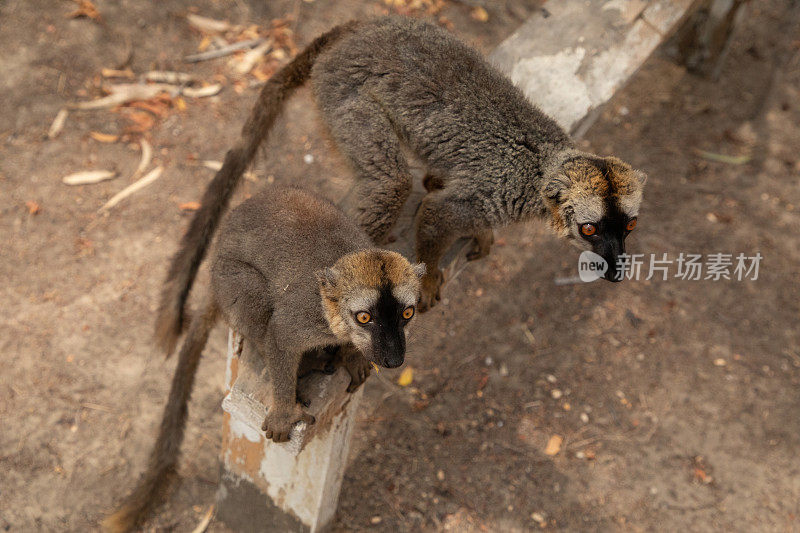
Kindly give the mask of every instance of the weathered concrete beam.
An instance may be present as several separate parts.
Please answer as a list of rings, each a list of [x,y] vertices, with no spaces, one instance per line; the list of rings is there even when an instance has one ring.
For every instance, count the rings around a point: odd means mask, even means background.
[[[345,391],[351,379],[342,367],[330,375],[314,373],[302,379],[298,386],[303,398],[311,402],[307,411],[316,417],[316,423],[310,426],[300,422],[292,431],[290,442],[278,444],[266,439],[260,428],[269,405],[270,383],[263,360],[255,351],[230,332],[226,381],[229,390],[223,402],[223,440],[217,517],[235,531],[321,531],[334,516],[347,458],[351,433],[363,387],[352,394]]]
[[[599,115],[599,110],[631,77],[665,38],[674,31],[691,11],[698,0],[550,0],[540,14],[533,16],[491,54],[490,60],[514,82],[530,99],[574,136],[581,137]]]

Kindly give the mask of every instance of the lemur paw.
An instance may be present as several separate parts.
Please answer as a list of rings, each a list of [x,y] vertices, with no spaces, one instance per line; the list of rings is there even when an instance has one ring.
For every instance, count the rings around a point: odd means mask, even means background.
[[[355,392],[365,381],[371,372],[371,365],[367,359],[354,347],[348,348],[341,348],[346,351],[342,356],[343,365],[349,374],[351,379],[347,392]]]
[[[296,393],[296,399],[297,403],[302,405],[302,406],[306,408],[310,407],[311,403],[311,399],[308,398],[301,393],[300,389],[299,387]]]
[[[423,276],[421,280],[421,294],[418,308],[420,312],[425,312],[429,309],[435,306],[436,302],[442,298],[440,294],[443,281],[443,274],[441,270],[437,268]]]
[[[315,418],[303,410],[300,404],[295,403],[287,410],[279,410],[274,407],[269,410],[262,425],[262,429],[265,433],[266,438],[272,440],[277,443],[288,441],[291,429],[297,422],[304,422],[310,425],[315,423]]]

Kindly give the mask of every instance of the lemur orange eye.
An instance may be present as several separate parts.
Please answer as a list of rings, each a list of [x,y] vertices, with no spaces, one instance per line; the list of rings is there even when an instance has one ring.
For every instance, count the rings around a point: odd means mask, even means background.
[[[410,307],[405,308],[402,315],[404,319],[408,320],[412,318],[414,315],[415,310],[413,306],[408,306]]]
[[[580,228],[580,232],[585,236],[591,236],[595,234],[597,230],[596,226],[594,224],[588,223],[584,223],[586,224],[582,224]]]
[[[631,231],[636,227],[637,223],[637,218],[633,218],[627,223],[626,227],[627,231]]]
[[[371,321],[372,317],[371,316],[368,312],[362,311],[363,312],[358,312],[356,315],[356,320],[361,324],[366,324]]]

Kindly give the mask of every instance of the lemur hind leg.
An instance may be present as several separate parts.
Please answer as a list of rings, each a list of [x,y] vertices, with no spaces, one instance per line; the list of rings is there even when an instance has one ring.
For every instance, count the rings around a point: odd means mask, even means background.
[[[434,306],[440,298],[440,288],[443,282],[443,274],[438,264],[443,255],[458,238],[466,236],[479,236],[485,246],[487,239],[486,233],[491,231],[491,226],[482,209],[471,199],[463,196],[454,183],[444,189],[431,192],[424,197],[416,216],[416,251],[418,261],[425,263],[427,270],[421,281],[422,285],[419,309],[423,312]]]
[[[407,160],[402,153],[400,140],[394,127],[376,101],[366,96],[358,96],[333,109],[322,110],[337,146],[350,162],[356,174],[357,197],[354,216],[359,224],[376,244],[386,244],[390,232],[398,218],[401,208],[410,195],[412,184],[412,177]]]
[[[250,264],[237,260],[230,260],[223,257],[218,259],[213,280],[214,295],[223,315],[231,326],[250,342],[264,360],[273,386],[271,406],[266,416],[263,427],[267,437],[277,442],[287,441],[291,428],[298,420],[313,424],[313,417],[304,412],[297,402],[297,378],[302,358],[302,350],[286,349],[275,343],[274,323],[276,315],[268,303],[271,299],[262,274]]]
[[[467,261],[472,261],[480,259],[486,256],[490,253],[491,247],[494,242],[494,235],[492,229],[487,229],[475,233],[469,249],[466,254]]]

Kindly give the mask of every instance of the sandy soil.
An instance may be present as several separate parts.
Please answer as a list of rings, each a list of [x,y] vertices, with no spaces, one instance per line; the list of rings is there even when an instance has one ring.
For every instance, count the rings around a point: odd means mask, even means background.
[[[502,229],[491,257],[471,265],[445,288],[445,301],[422,319],[409,347],[408,363],[415,370],[412,388],[396,386],[397,371],[369,379],[335,522],[335,530],[436,531],[615,530],[800,531],[800,402],[800,354],[798,350],[800,227],[800,12],[795,1],[754,1],[718,82],[695,78],[659,52],[612,102],[584,140],[588,149],[617,155],[650,174],[639,226],[628,245],[639,253],[762,253],[758,281],[657,281],[556,285],[553,279],[574,274],[578,253],[535,223]],[[364,0],[254,1],[175,0],[159,3],[97,1],[102,21],[64,16],[76,8],[71,2],[8,0],[0,5],[0,217],[4,237],[0,259],[0,507],[0,531],[90,531],[139,475],[153,438],[174,363],[156,353],[150,340],[157,293],[169,258],[190,216],[179,205],[197,200],[212,174],[196,161],[221,158],[240,126],[258,89],[237,90],[226,59],[186,66],[180,58],[195,51],[202,38],[185,23],[188,10],[242,24],[261,24],[292,14],[299,46],[333,23],[386,11],[385,3]],[[131,70],[188,69],[200,78],[225,84],[219,97],[188,101],[185,111],[173,108],[145,133],[166,171],[160,180],[101,217],[96,209],[126,185],[139,160],[136,142],[99,143],[89,132],[122,133],[130,124],[125,111],[73,112],[56,140],[43,137],[64,103],[97,96],[100,71],[124,63],[131,49]],[[148,527],[158,530],[190,531],[212,503],[217,483],[225,330],[214,332],[196,386],[181,472],[184,481]],[[303,91],[290,103],[242,197],[270,183],[303,183],[337,199],[349,184],[345,166],[320,135],[307,92]],[[450,2],[434,17],[486,52],[507,35],[539,4],[510,1],[487,4],[488,23],[471,18],[474,2]],[[122,177],[95,185],[68,188],[59,178],[89,168],[115,168]],[[749,161],[734,165],[701,157],[697,149],[728,155],[751,154]],[[564,438],[558,455],[543,453],[554,434]]]

